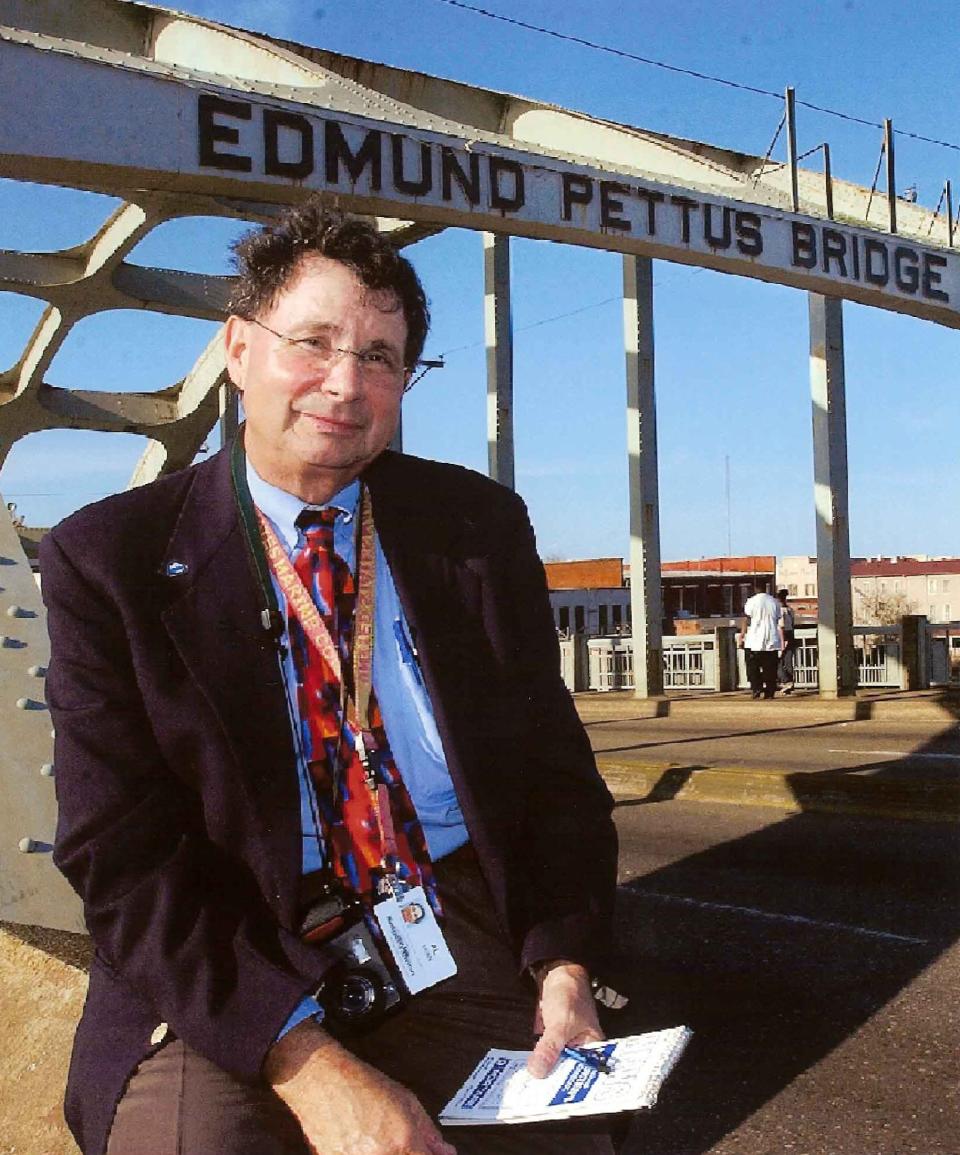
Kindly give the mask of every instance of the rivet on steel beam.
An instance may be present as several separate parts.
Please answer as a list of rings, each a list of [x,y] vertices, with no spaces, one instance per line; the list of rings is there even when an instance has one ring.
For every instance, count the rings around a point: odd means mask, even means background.
[[[23,854],[31,853],[35,850],[36,845],[33,839],[28,837],[25,837],[20,840],[18,844],[18,848]]]
[[[48,762],[41,765],[40,770],[41,776],[48,777],[54,777],[54,765]]]
[[[46,667],[38,665],[34,665],[28,668],[28,674],[33,677],[42,678],[46,676],[47,671]]]

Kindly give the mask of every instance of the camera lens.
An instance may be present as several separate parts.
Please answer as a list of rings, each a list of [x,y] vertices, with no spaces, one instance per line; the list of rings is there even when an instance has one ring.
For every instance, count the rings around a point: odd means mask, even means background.
[[[356,1022],[380,1010],[383,1002],[383,987],[379,975],[365,967],[345,972],[336,985],[335,989],[331,990],[330,1009],[333,1016],[345,1022]]]

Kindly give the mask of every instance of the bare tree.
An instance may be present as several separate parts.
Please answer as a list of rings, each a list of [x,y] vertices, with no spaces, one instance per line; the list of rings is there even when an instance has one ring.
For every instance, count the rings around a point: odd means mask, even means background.
[[[862,626],[871,625],[897,625],[902,617],[916,612],[915,603],[899,592],[891,593],[879,590],[874,590],[868,593],[858,593],[854,606],[854,624]]]

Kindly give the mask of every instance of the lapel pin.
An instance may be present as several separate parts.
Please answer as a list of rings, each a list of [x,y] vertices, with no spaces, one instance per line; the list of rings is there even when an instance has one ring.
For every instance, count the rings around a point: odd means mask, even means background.
[[[166,564],[164,572],[169,577],[178,577],[187,573],[189,568],[187,564],[181,561],[173,560]]]

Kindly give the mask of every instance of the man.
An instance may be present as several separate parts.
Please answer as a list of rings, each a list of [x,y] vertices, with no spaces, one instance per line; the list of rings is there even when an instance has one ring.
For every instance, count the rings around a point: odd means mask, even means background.
[[[247,418],[237,444],[196,467],[80,511],[47,535],[40,552],[52,650],[47,692],[55,723],[59,821],[55,860],[82,896],[96,952],[68,1080],[67,1117],[85,1155],[450,1155],[432,1118],[490,1045],[535,1047],[529,1069],[543,1077],[565,1046],[602,1038],[589,980],[608,939],[617,862],[610,801],[559,673],[558,652],[543,576],[523,504],[512,493],[467,470],[390,453],[401,398],[423,348],[429,318],[413,268],[369,226],[329,219],[309,201],[237,246],[241,277],[224,335],[228,368]],[[391,959],[387,927],[430,924],[435,907],[440,929],[430,950],[448,952],[457,971],[394,1006],[407,938]],[[456,1151],[610,1153],[607,1137],[512,1128],[456,1131]],[[380,986],[350,987],[361,970]],[[364,1015],[364,1032],[347,1030],[353,1013]],[[372,949],[354,947],[362,929]]]
[[[775,696],[778,659],[784,648],[780,603],[766,591],[766,580],[757,577],[754,582],[754,594],[744,603],[744,614],[738,639],[745,652],[745,661],[753,699],[770,699]]]
[[[777,593],[777,598],[780,604],[783,647],[778,668],[778,681],[784,694],[789,694],[793,692],[795,675],[794,670],[797,643],[795,631],[795,618],[794,613],[788,602],[789,592],[788,588],[780,588]]]

